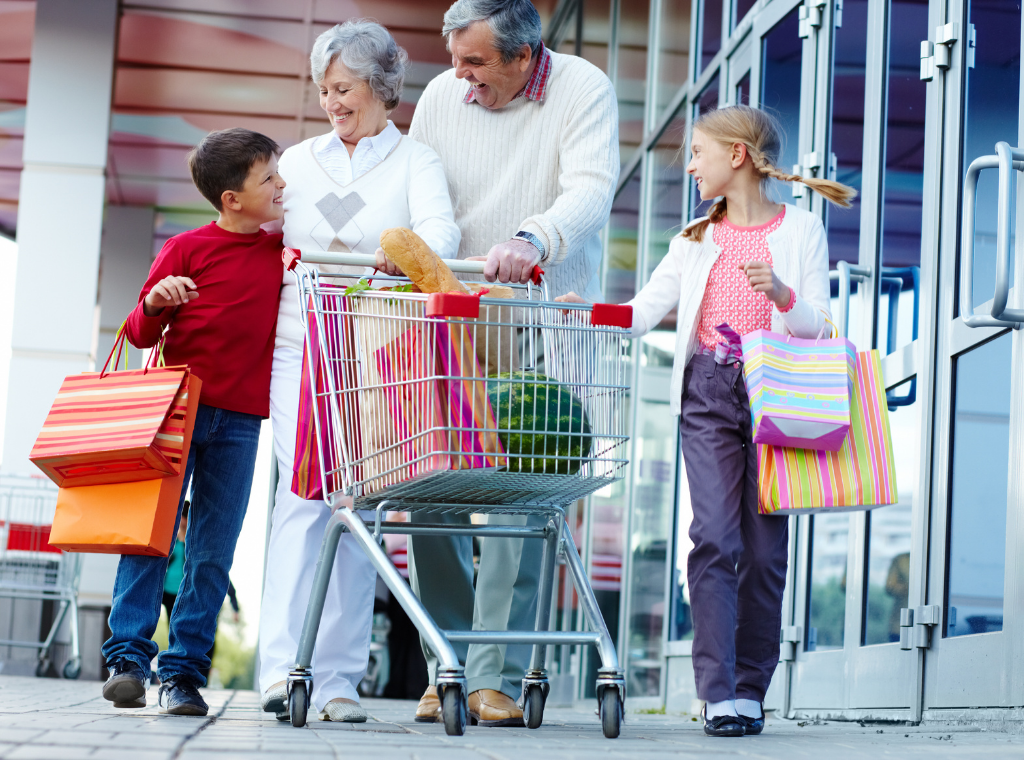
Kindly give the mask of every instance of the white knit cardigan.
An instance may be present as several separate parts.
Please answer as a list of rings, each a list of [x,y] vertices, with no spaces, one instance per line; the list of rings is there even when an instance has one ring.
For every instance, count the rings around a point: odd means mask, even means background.
[[[674,306],[678,306],[676,344],[669,398],[672,414],[680,414],[683,376],[686,365],[696,352],[700,310],[711,269],[722,250],[713,241],[715,224],[708,224],[701,244],[683,238],[681,233],[671,240],[668,253],[652,274],[651,279],[629,303],[633,308],[632,337],[640,337],[656,327]],[[830,288],[828,276],[829,257],[825,232],[819,217],[786,203],[784,220],[766,239],[773,262],[773,269],[783,283],[793,288],[798,296],[793,308],[785,313],[774,310],[771,330],[801,338],[816,338],[830,316]],[[690,227],[703,220],[692,221]]]
[[[486,255],[493,245],[509,240],[519,229],[536,235],[547,249],[542,263],[552,296],[574,291],[594,301],[601,300],[599,277],[602,249],[599,235],[608,220],[619,169],[617,103],[613,87],[604,72],[581,58],[551,52],[552,67],[542,103],[519,96],[501,109],[490,110],[476,103],[463,103],[469,84],[455,77],[453,68],[439,75],[428,84],[416,106],[409,135],[432,148],[440,156],[452,199],[455,217],[462,234],[458,258]]]

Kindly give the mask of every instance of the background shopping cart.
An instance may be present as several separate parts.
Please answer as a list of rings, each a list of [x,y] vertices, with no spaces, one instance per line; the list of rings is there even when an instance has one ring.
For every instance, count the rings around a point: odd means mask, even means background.
[[[79,647],[77,597],[81,557],[52,547],[48,543],[57,497],[56,485],[44,478],[7,475],[0,478],[0,598],[16,605],[19,600],[37,601],[56,605],[48,632],[40,641],[38,636],[28,639],[0,639],[0,646],[35,649],[38,653],[36,676],[42,676],[49,669],[56,637],[65,619],[69,618],[71,655],[62,668],[63,677],[77,679],[82,668]]]
[[[565,518],[565,507],[622,477],[627,439],[624,398],[628,388],[625,344],[632,315],[630,307],[552,303],[543,286],[526,285],[513,299],[373,290],[351,285],[358,275],[321,272],[306,264],[373,266],[373,256],[285,253],[297,279],[301,311],[306,315],[309,384],[316,389],[314,411],[325,502],[333,508],[348,504],[373,511],[369,527],[358,511],[337,507],[326,530],[293,672],[287,678],[291,724],[304,726],[312,685],[311,658],[340,533],[351,532],[440,661],[436,676],[446,733],[461,736],[467,723],[466,679],[451,642],[533,645],[532,663],[523,680],[523,719],[529,728],[540,727],[549,687],[545,662],[548,645],[596,645],[601,661],[596,688],[603,731],[608,738],[618,736],[624,712],[624,675]],[[535,631],[441,631],[383,552],[379,540],[386,533],[543,539]],[[590,630],[548,631],[556,559],[563,556]],[[483,262],[450,262],[453,270],[481,274]],[[412,521],[387,521],[388,511],[405,511]],[[451,520],[469,515],[485,515],[485,524]],[[538,418],[548,429],[537,436]]]

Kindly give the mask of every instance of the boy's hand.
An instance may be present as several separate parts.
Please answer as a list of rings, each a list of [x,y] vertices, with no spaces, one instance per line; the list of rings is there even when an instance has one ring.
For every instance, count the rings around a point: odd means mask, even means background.
[[[764,293],[780,310],[785,308],[789,305],[791,297],[790,289],[779,279],[770,265],[761,261],[751,261],[738,267],[745,274],[752,289],[756,292]]]
[[[573,303],[590,303],[583,299],[574,292],[570,292],[564,295],[558,296],[553,300],[560,302]]]
[[[182,305],[199,297],[195,283],[190,278],[178,276],[168,276],[154,286],[144,300],[143,309],[146,316],[154,317],[160,314],[164,308]]]
[[[566,294],[558,296],[554,299],[557,302],[586,304],[590,303],[576,294],[575,292],[570,292]],[[568,310],[562,310],[562,315],[567,315],[571,312]]]

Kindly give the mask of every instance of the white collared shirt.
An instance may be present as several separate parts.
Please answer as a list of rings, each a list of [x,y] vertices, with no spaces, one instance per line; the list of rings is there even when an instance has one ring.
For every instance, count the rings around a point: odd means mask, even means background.
[[[387,125],[379,134],[361,139],[350,157],[347,149],[336,133],[332,131],[316,139],[313,145],[313,151],[317,160],[332,179],[340,185],[346,185],[367,172],[383,161],[400,141],[401,133],[389,119]]]

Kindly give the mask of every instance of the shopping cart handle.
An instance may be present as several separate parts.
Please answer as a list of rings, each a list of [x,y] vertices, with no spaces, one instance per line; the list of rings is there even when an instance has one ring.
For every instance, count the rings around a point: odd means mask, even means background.
[[[297,249],[285,247],[281,257],[288,271],[292,271],[298,262],[318,264],[371,267],[376,268],[376,259],[375,255],[351,253],[303,252]],[[451,271],[461,273],[479,274],[483,273],[486,262],[482,261],[454,260],[444,260]],[[537,278],[539,269],[535,269],[534,277]]]

